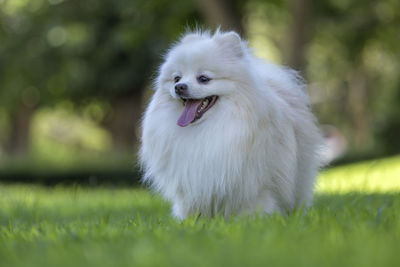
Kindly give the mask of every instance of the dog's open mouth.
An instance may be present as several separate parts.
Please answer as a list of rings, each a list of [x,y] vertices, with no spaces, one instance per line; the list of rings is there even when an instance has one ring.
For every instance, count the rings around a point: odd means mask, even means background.
[[[211,96],[201,99],[188,99],[180,98],[182,99],[184,104],[184,108],[183,112],[178,120],[177,124],[182,127],[185,127],[201,118],[206,111],[207,111],[214,105],[218,98],[218,96],[214,95],[215,96]]]

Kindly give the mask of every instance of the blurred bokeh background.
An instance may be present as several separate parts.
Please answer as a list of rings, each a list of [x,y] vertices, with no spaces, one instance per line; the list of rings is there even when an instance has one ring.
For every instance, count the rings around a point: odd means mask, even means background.
[[[257,55],[276,63],[286,65],[300,71],[308,83],[314,109],[325,135],[329,150],[326,157],[333,165],[370,158],[389,156],[400,152],[400,0],[329,0],[323,1],[301,0],[171,0],[0,0],[0,179],[12,181],[37,181],[47,183],[73,181],[85,181],[91,183],[123,181],[136,182],[139,174],[135,166],[140,133],[140,117],[151,94],[151,85],[166,49],[188,28],[204,27],[214,29],[219,25],[226,30],[235,30],[249,40],[249,45]]]

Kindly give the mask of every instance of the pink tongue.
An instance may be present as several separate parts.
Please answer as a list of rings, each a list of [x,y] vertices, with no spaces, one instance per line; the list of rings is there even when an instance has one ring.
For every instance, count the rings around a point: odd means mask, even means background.
[[[187,100],[185,103],[184,111],[183,112],[178,120],[177,124],[182,127],[184,127],[188,125],[193,121],[194,121],[196,114],[196,112],[198,108],[201,104],[202,103],[202,99],[198,100]]]

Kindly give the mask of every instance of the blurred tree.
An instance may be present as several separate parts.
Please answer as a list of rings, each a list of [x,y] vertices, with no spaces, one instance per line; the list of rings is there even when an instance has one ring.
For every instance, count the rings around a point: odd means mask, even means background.
[[[42,25],[45,18],[40,14],[33,16],[29,16],[33,10],[26,8],[27,2],[21,1],[1,1],[0,8],[0,104],[3,108],[3,112],[8,113],[10,120],[10,131],[6,148],[9,152],[15,154],[24,153],[28,150],[29,142],[29,125],[33,112],[38,105],[40,101],[47,99],[47,92],[40,89],[45,87],[46,81],[41,79],[51,74],[51,67],[52,59],[50,51],[45,49],[45,42],[38,32],[32,30],[35,25]],[[48,66],[44,63],[48,61]]]
[[[10,126],[9,151],[26,151],[30,117],[36,108],[68,99],[86,106],[90,101],[97,100],[110,106],[106,115],[101,117],[103,123],[112,133],[116,149],[130,150],[134,141],[134,127],[140,116],[143,90],[148,84],[162,53],[184,28],[200,18],[196,6],[204,19],[212,28],[220,24],[225,28],[268,38],[276,51],[280,51],[283,62],[303,71],[310,84],[310,88],[316,102],[316,110],[322,123],[334,124],[344,131],[354,152],[395,153],[400,151],[400,143],[398,137],[400,133],[400,44],[400,0],[391,0],[366,2],[361,0],[322,1],[300,0],[233,0],[197,1],[137,0],[87,0],[83,1],[63,0],[0,0],[0,111],[6,112]],[[249,23],[250,18],[258,22],[254,24]]]
[[[292,20],[290,28],[291,28],[290,32],[289,41],[288,53],[287,53],[289,57],[287,61],[290,66],[295,69],[304,72],[305,68],[305,52],[306,46],[309,40],[311,19],[312,19],[312,7],[310,4],[310,0],[291,0],[289,4],[289,11],[291,14],[291,20]]]
[[[323,1],[299,0],[273,0],[269,1],[251,0],[246,6],[248,20],[252,29],[247,29],[259,40],[263,38],[269,41],[264,43],[280,52],[279,61],[301,71],[308,81],[317,114],[321,123],[332,124],[340,128],[346,135],[352,156],[369,154],[374,156],[400,152],[400,143],[397,137],[400,133],[400,75],[400,36],[397,31],[400,27],[400,1],[392,0],[366,2],[361,0]]]
[[[0,105],[7,107],[13,125],[9,147],[11,151],[26,151],[30,113],[39,106],[52,104],[60,100],[69,99],[82,104],[94,99],[109,103],[110,111],[105,117],[103,122],[113,135],[115,149],[131,151],[134,143],[135,124],[139,121],[142,106],[141,102],[143,90],[156,70],[155,65],[161,60],[160,56],[167,46],[192,20],[198,18],[193,2],[181,0],[176,1],[158,0],[149,1],[109,0],[102,1],[92,0],[81,1],[61,0],[22,1],[2,0],[0,6]]]
[[[400,2],[395,0],[366,2],[361,0],[353,1],[332,1],[315,1],[314,12],[313,36],[308,53],[309,63],[308,68],[309,78],[317,83],[319,88],[325,91],[325,95],[330,97],[318,107],[321,120],[339,125],[346,131],[353,153],[371,153],[375,154],[388,153],[390,148],[396,143],[387,139],[380,139],[380,133],[387,131],[400,116],[399,110],[396,108],[400,103],[395,97],[400,88],[399,70],[400,48],[400,36],[398,32],[400,25]],[[400,152],[399,145],[396,152]]]
[[[214,28],[220,26],[224,30],[234,30],[239,33],[244,37],[246,33],[243,23],[243,19],[245,12],[244,6],[246,1],[242,0],[195,0],[200,12],[206,23],[210,26]]]

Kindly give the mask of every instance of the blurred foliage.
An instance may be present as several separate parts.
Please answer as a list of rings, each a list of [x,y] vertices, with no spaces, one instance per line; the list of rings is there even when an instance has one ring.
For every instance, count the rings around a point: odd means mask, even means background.
[[[105,98],[109,101],[124,94],[129,94],[133,90],[142,90],[155,68],[155,63],[160,60],[160,55],[171,41],[189,24],[188,17],[196,15],[192,4],[187,1],[182,1],[110,0],[103,1],[89,0],[83,1],[61,0],[38,0],[32,1],[16,0],[1,0],[0,5],[0,79],[1,83],[0,104],[11,109],[22,101],[26,105],[46,104],[67,98],[82,100],[88,97]]]
[[[42,153],[46,156],[55,160],[59,155],[63,158],[73,158],[83,150],[90,152],[100,152],[109,151],[111,146],[111,138],[107,132],[91,121],[71,113],[67,106],[66,108],[48,109],[42,109],[36,113],[33,121],[32,148],[36,155]]]
[[[367,2],[359,1],[332,1],[316,2],[315,10],[315,33],[308,52],[309,63],[308,68],[309,79],[313,81],[321,98],[318,110],[321,121],[341,126],[345,131],[351,143],[356,145],[355,149],[364,150],[372,149],[377,153],[400,153],[400,143],[397,138],[382,136],[393,134],[397,137],[400,133],[400,127],[394,130],[393,126],[398,125],[400,121],[400,60],[400,36],[399,32],[400,24],[400,2],[395,0],[375,1]]]
[[[344,133],[348,140],[350,155],[370,154],[375,156],[400,153],[400,142],[398,138],[400,131],[400,64],[400,2],[396,0],[372,1],[366,2],[362,0],[320,1],[297,0],[308,7],[305,58],[305,68],[300,70],[306,78],[317,115],[321,124],[335,125]],[[285,64],[289,61],[287,52],[290,41],[290,28],[293,27],[292,1],[279,0],[269,1],[252,0],[246,8],[246,20],[252,45],[258,54],[279,63]]]
[[[152,1],[107,0],[103,1],[43,0],[28,1],[22,0],[0,0],[0,105],[2,112],[7,114],[8,120],[0,121],[5,126],[0,129],[5,137],[6,148],[10,154],[27,154],[29,144],[28,140],[32,115],[37,109],[47,105],[54,106],[59,102],[72,101],[76,105],[85,107],[84,115],[90,115],[97,123],[101,123],[111,132],[113,145],[119,144],[118,148],[131,151],[133,147],[135,124],[141,113],[141,96],[144,89],[149,84],[159,62],[168,45],[189,25],[193,24],[197,16],[196,10],[191,2],[180,0],[172,2],[164,0]]]
[[[84,151],[91,153],[108,153],[117,141],[121,140],[120,147],[133,150],[128,138],[134,135],[134,127],[124,127],[138,121],[142,110],[142,94],[156,74],[157,66],[169,46],[185,29],[218,19],[217,14],[207,17],[210,0],[201,5],[199,1],[135,0],[74,1],[70,0],[0,0],[0,155],[4,154],[8,144],[20,142],[22,147],[27,145],[26,138],[32,139],[32,150],[35,155],[49,155],[53,159],[76,155]],[[360,0],[321,1],[301,0],[239,0],[234,2],[218,1],[221,5],[234,4],[232,19],[239,20],[235,25],[241,25],[257,54],[278,63],[286,65],[290,62],[290,47],[295,23],[293,5],[298,2],[307,9],[305,40],[304,58],[304,66],[300,70],[308,82],[316,113],[321,123],[336,126],[347,137],[350,156],[369,155],[378,156],[400,152],[400,64],[400,2],[396,0],[373,1],[367,2]],[[69,103],[74,106],[67,111],[64,103]],[[48,135],[56,127],[60,133]],[[33,129],[30,134],[20,135],[29,129]]]

